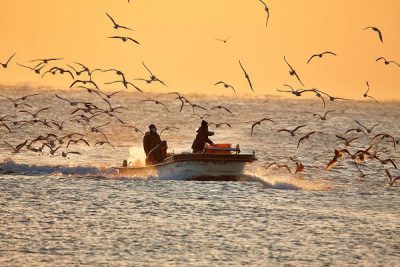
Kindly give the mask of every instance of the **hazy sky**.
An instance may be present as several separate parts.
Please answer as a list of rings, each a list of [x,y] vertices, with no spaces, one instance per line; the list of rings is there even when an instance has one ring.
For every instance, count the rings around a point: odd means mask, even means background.
[[[400,99],[400,67],[374,62],[380,56],[400,62],[400,48],[399,19],[400,1],[340,0],[267,0],[271,15],[267,29],[265,25],[266,14],[259,0],[205,0],[201,1],[167,0],[131,0],[129,5],[126,0],[80,0],[58,1],[50,0],[30,1],[0,0],[0,30],[2,38],[0,45],[0,62],[4,62],[13,52],[18,52],[14,62],[7,71],[0,67],[0,84],[11,84],[29,82],[66,88],[71,83],[70,78],[50,75],[42,79],[29,71],[16,66],[15,61],[27,65],[31,59],[46,57],[63,57],[67,62],[78,61],[93,67],[107,68],[112,67],[125,71],[129,80],[148,75],[140,61],[145,62],[159,78],[165,80],[169,88],[137,82],[146,91],[174,91],[208,93],[232,93],[225,88],[212,85],[220,79],[234,85],[239,94],[251,93],[238,63],[239,58],[247,70],[253,82],[256,94],[277,94],[276,89],[287,83],[299,88],[299,83],[288,74],[288,69],[283,59],[284,55],[298,72],[307,87],[318,87],[336,96],[360,99],[366,87],[365,82],[369,81],[372,95],[379,99]],[[104,12],[110,13],[120,24],[136,29],[135,31],[115,30]],[[114,35],[128,35],[139,41],[142,45],[136,45],[106,38]],[[329,56],[306,63],[310,55],[331,49],[338,57]],[[382,30],[384,43],[380,42],[376,33],[370,30],[362,30],[368,26],[376,26]],[[97,78],[102,81],[112,80],[113,76],[105,75]],[[232,36],[226,44],[216,40]]]

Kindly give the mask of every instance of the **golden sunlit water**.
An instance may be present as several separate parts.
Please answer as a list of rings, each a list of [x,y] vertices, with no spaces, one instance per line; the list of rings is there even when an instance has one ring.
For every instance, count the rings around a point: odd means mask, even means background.
[[[400,258],[399,193],[400,98],[399,1],[345,0],[228,0],[183,1],[179,0],[123,0],[23,1],[0,0],[0,215],[0,266],[388,266],[397,266]],[[223,177],[213,177],[214,181],[192,181],[187,172],[162,176],[154,170],[131,175],[117,173],[124,161],[132,166],[144,166],[143,136],[150,124],[156,124],[162,140],[168,141],[168,152],[174,154],[189,153],[198,128],[203,119],[208,121],[214,144],[229,144],[257,160],[248,164],[235,181],[221,181]],[[237,162],[219,163],[220,172],[231,171]],[[186,168],[204,169],[207,164],[203,162],[187,164]],[[228,155],[236,160],[241,156]]]
[[[86,137],[92,146],[88,147],[82,143],[69,147],[68,151],[80,151],[83,155],[73,155],[67,160],[60,156],[50,157],[47,151],[43,154],[28,152],[12,155],[6,146],[2,145],[1,183],[1,265],[150,265],[265,265],[286,264],[295,265],[332,264],[389,265],[396,262],[399,255],[399,201],[398,186],[389,187],[382,166],[371,160],[360,166],[366,177],[362,179],[350,160],[342,160],[328,172],[323,169],[333,156],[333,148],[343,146],[332,133],[341,133],[355,125],[354,118],[369,126],[378,121],[383,123],[376,128],[376,134],[388,128],[399,134],[400,126],[396,119],[400,114],[398,102],[377,103],[369,102],[333,102],[328,105],[337,111],[324,122],[311,115],[322,108],[319,100],[296,100],[273,98],[225,98],[222,103],[220,98],[188,95],[190,99],[203,106],[209,107],[223,103],[234,112],[228,117],[224,111],[213,111],[212,121],[230,123],[233,128],[217,128],[210,126],[216,132],[213,142],[241,144],[243,150],[255,150],[258,161],[248,166],[240,182],[204,182],[160,180],[153,176],[118,177],[111,167],[121,165],[123,159],[141,162],[143,158],[141,134],[123,127],[115,120],[103,130],[114,146],[92,147],[95,142],[102,139],[101,135],[92,134]],[[113,98],[113,103],[127,107],[128,111],[119,114],[121,119],[144,130],[150,121],[160,128],[176,126],[181,130],[166,131],[162,135],[168,142],[170,151],[179,152],[188,151],[201,119],[193,116],[190,106],[179,112],[179,103],[170,95],[156,95],[172,112],[162,112],[162,108],[149,103],[141,103],[142,95],[135,93],[120,93]],[[7,88],[0,93],[14,97],[39,92],[35,102],[54,110],[45,114],[47,118],[61,120],[75,108],[53,95],[66,96],[72,100],[83,99],[101,106],[102,100],[79,89],[69,91],[44,89],[27,88]],[[27,125],[14,133],[3,132],[2,139],[14,144],[25,138],[32,138],[48,132],[47,128]],[[276,130],[306,123],[305,129],[299,131],[299,136],[312,129],[323,132],[296,148],[298,138]],[[266,169],[267,164],[275,161],[288,164],[293,170],[294,166],[288,158],[289,154],[305,164],[305,172],[292,176],[285,170]],[[249,118],[260,118],[265,116],[275,119],[275,123],[267,122],[256,127],[250,137],[250,125],[244,122]],[[399,156],[392,144],[383,142],[380,147],[388,157],[398,160]],[[1,100],[1,114],[19,115],[8,100]],[[364,148],[367,140],[361,133],[350,136],[360,136],[351,149]],[[76,122],[66,122],[64,133],[77,131]],[[96,120],[95,125],[101,125],[103,120]]]

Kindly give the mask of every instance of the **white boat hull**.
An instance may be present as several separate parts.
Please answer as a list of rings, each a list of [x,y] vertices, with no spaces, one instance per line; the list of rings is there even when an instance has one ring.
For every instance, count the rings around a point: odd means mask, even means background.
[[[143,167],[121,167],[117,168],[121,176],[130,177],[146,177],[151,176],[166,180],[237,180],[243,173],[246,164],[256,160],[254,155],[244,155],[240,156],[234,155],[198,155],[193,154],[191,155],[177,155],[164,163]]]
[[[196,161],[190,162],[178,162],[165,165],[157,168],[157,174],[160,179],[167,179],[184,180],[196,178],[201,177],[219,177],[238,176],[243,173],[246,162],[206,162]]]

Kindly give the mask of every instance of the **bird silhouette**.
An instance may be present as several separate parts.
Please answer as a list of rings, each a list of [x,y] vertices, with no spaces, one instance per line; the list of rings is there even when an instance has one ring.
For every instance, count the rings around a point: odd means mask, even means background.
[[[227,111],[227,112],[232,114],[232,112],[227,108],[223,106],[219,105],[217,106],[215,106],[209,109],[209,111],[211,111],[217,109],[223,109]]]
[[[390,60],[390,61],[383,57],[380,57],[376,59],[376,62],[381,61],[383,60],[385,65],[387,65],[391,64],[391,63],[396,65],[400,67],[400,64],[395,61]]]
[[[67,73],[70,75],[73,80],[74,80],[74,76],[70,70],[68,70],[58,67],[52,67],[52,68],[45,72],[43,74],[41,77],[42,78],[48,73],[50,73],[54,75],[58,72],[58,73],[62,74]]]
[[[343,137],[339,135],[335,135],[338,139],[343,140],[345,142],[345,146],[351,146],[351,142],[352,142],[359,139],[359,137],[352,138],[350,139]]]
[[[396,181],[400,179],[400,175],[396,177],[393,177],[390,172],[386,169],[385,168],[385,173],[389,180],[389,186],[393,186],[393,185]]]
[[[74,67],[70,65],[66,65],[69,67],[75,72],[76,76],[80,76],[82,73],[87,72],[88,76],[90,73],[90,69],[86,66],[78,62],[74,62],[74,64],[78,65],[83,69],[79,70],[78,70]]]
[[[267,28],[269,20],[270,16],[270,13],[269,8],[266,3],[262,0],[258,0],[263,4],[264,8],[264,9],[267,14],[266,24],[265,24]]]
[[[367,133],[371,133],[374,128],[381,124],[381,122],[377,123],[371,127],[369,128],[360,123],[359,121],[355,120],[356,123],[364,129],[365,129]]]
[[[295,76],[302,86],[304,86],[304,85],[301,80],[295,69],[290,65],[285,56],[284,55],[284,60],[290,69],[289,73],[291,76]]]
[[[70,85],[70,89],[71,88],[77,84],[81,84],[85,85],[88,84],[92,84],[95,88],[99,90],[99,88],[97,84],[94,81],[90,80],[76,80]]]
[[[310,57],[307,62],[307,64],[315,57],[317,57],[322,58],[324,55],[329,54],[336,56],[338,55],[330,51],[326,51],[324,52],[323,52],[319,54],[315,54]]]
[[[195,114],[195,108],[199,108],[206,111],[208,110],[206,108],[194,103],[190,103],[189,101],[189,105],[190,104],[192,108],[193,114]],[[228,109],[221,106],[218,106],[214,108],[222,109],[222,108],[226,110],[231,113]]]
[[[35,72],[36,74],[40,74],[42,69],[45,67],[45,64],[41,63],[38,65],[34,67],[32,67],[24,65],[17,63],[17,65],[31,70]]]
[[[126,82],[125,74],[121,71],[116,69],[105,69],[107,70],[102,70],[102,72],[115,72],[116,75],[121,76],[123,81]]]
[[[224,39],[222,39],[216,38],[215,40],[225,43],[227,43],[227,41],[231,39],[231,36],[228,37]]]
[[[132,31],[134,30],[125,26],[120,25],[117,23],[115,21],[106,11],[106,14],[112,22],[113,24],[114,29],[124,29]]]
[[[367,89],[365,93],[363,95],[364,98],[367,98],[368,97],[372,99],[376,102],[379,103],[375,98],[369,95],[368,94],[368,93],[370,89],[369,83],[370,82],[366,81]]]
[[[81,153],[80,152],[72,151],[65,152],[63,151],[61,155],[63,158],[68,158],[69,153],[70,154],[81,155]]]
[[[84,138],[81,138],[77,139],[73,140],[75,139],[68,140],[70,141],[68,142],[66,147],[69,148],[70,145],[73,144],[77,144],[81,142],[87,145],[87,146],[91,146],[90,145]]]
[[[295,158],[290,157],[289,159],[293,161],[296,165],[295,175],[296,174],[304,171],[304,166],[300,161],[293,159]]]
[[[186,103],[187,104],[191,105],[190,101],[188,99],[177,92],[171,92],[166,94],[175,94],[178,96],[173,100],[179,100],[181,104],[180,107],[180,111],[181,113],[184,107]]]
[[[270,163],[268,166],[267,164],[266,170],[267,170],[272,167],[275,166],[279,169],[283,168],[287,170],[291,175],[292,173],[292,172],[289,166],[285,164],[280,164],[276,162],[274,162]]]
[[[32,106],[26,103],[20,103],[20,101],[24,101],[30,97],[36,96],[40,94],[35,93],[37,94],[33,94],[25,95],[25,96],[14,99],[6,96],[0,95],[0,97],[3,97],[9,100],[13,103],[14,107],[16,108],[20,106],[26,106],[30,108],[32,108]]]
[[[209,126],[214,125],[215,125],[216,128],[219,128],[223,126],[224,125],[228,126],[230,128],[232,127],[231,124],[225,122],[219,123],[212,122],[208,123]]]
[[[63,58],[44,58],[42,59],[36,59],[29,61],[32,62],[40,62],[33,68],[37,68],[37,67],[42,64],[46,65],[50,62],[52,61],[56,61],[63,60]]]
[[[362,129],[358,128],[352,128],[350,129],[349,129],[345,132],[346,134],[354,131],[358,133],[363,133],[366,137],[367,134]]]
[[[169,113],[170,111],[166,105],[161,102],[157,100],[147,99],[149,100],[145,100],[141,101],[143,103],[148,102],[152,102],[158,105],[160,105],[164,107]]]
[[[23,142],[14,147],[14,146],[9,143],[5,141],[4,142],[8,147],[12,149],[12,153],[15,154],[20,153],[21,149],[26,145],[29,140],[28,139]]]
[[[300,145],[300,144],[306,140],[308,140],[313,134],[320,133],[317,131],[313,131],[309,133],[299,139],[297,146],[298,149]]]
[[[179,130],[177,131],[181,130],[177,127],[170,127],[168,126],[164,128],[160,131],[160,137],[161,135],[164,131],[175,130]]]
[[[380,158],[376,155],[374,155],[373,158],[377,160],[382,164],[380,165],[386,166],[384,165],[390,164],[396,169],[398,169],[397,165],[394,160],[389,158],[385,159],[382,159]]]
[[[225,81],[219,81],[217,82],[213,85],[217,85],[221,84],[226,88],[231,88],[235,94],[236,96],[236,92],[233,86],[224,82]]]
[[[253,86],[249,76],[247,72],[243,66],[240,60],[239,59],[239,64],[245,76],[246,81],[247,80],[250,87],[253,92],[254,92]]]
[[[121,125],[124,127],[134,129],[135,132],[138,133],[144,134],[143,131],[142,131],[138,128],[136,126],[128,125]]]
[[[363,29],[365,30],[370,29],[376,32],[377,34],[378,32],[378,36],[381,42],[383,43],[383,37],[381,31],[376,27],[370,26]]]
[[[136,40],[130,37],[122,36],[111,36],[107,38],[115,39],[119,39],[123,41],[123,42],[127,42],[128,40],[139,45],[141,44]]]
[[[8,125],[6,123],[2,122],[0,124],[0,129],[2,127],[7,129],[9,132],[10,134],[12,132]]]
[[[325,170],[327,171],[331,169],[334,165],[336,165],[339,159],[343,158],[343,154],[345,150],[341,150],[335,149],[334,151],[335,153],[333,159],[326,165]]]
[[[104,83],[107,84],[121,83],[125,86],[124,87],[128,89],[128,87],[129,85],[133,87],[138,91],[141,93],[143,93],[143,90],[141,89],[137,86],[133,84],[133,83],[126,80],[118,80],[116,81]]]
[[[292,94],[296,96],[301,96],[303,93],[308,92],[314,92],[319,93],[314,89],[300,89],[294,90],[294,89],[291,85],[285,84],[283,86],[291,88],[289,89],[291,90],[287,90],[275,89],[279,92],[291,93]]]
[[[11,59],[17,54],[15,53],[11,56],[10,56],[8,60],[4,63],[0,63],[0,64],[3,68],[7,68],[9,63],[10,63]]]
[[[301,125],[299,126],[298,126],[291,130],[289,129],[281,129],[276,132],[286,132],[290,133],[293,138],[295,136],[295,132],[300,129],[304,127],[306,127],[306,125]]]
[[[151,70],[147,67],[143,61],[142,60],[142,64],[146,69],[149,73],[150,74],[150,78],[148,79],[139,78],[134,80],[140,80],[145,81],[150,84],[150,83],[154,82],[158,82],[164,85],[165,86],[167,86],[164,81],[161,80],[156,77]]]
[[[39,113],[40,113],[46,110],[47,110],[51,109],[47,107],[46,108],[42,108],[38,110],[35,112],[33,112],[25,110],[20,110],[19,112],[23,113],[27,113],[31,115],[32,115],[33,118],[37,118]]]
[[[98,146],[96,145],[102,146],[106,144],[110,146],[114,149],[115,149],[114,145],[113,145],[108,141],[99,141],[95,143],[94,146]]]
[[[395,139],[392,135],[385,133],[381,133],[376,135],[371,139],[370,144],[374,143],[375,140],[379,138],[380,138],[379,141],[381,141],[385,139],[390,139],[390,140],[393,144],[394,148],[396,148],[396,143],[397,143]]]
[[[321,120],[325,120],[327,119],[327,115],[330,113],[336,111],[334,110],[329,110],[325,111],[323,115],[317,114],[313,114],[314,117],[318,116]]]
[[[274,122],[272,119],[268,118],[263,118],[263,119],[256,121],[252,124],[251,129],[251,136],[253,135],[254,127],[258,125],[261,125],[262,122],[267,121]]]
[[[350,101],[351,99],[344,98],[340,97],[336,97],[332,96],[327,93],[320,90],[317,90],[319,93],[324,95],[328,97],[330,101],[339,100],[346,100]]]

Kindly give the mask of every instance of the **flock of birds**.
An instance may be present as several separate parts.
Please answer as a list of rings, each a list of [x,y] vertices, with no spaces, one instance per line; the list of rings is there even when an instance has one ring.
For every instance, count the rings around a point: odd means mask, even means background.
[[[144,90],[135,82],[158,83],[167,88],[167,83],[157,77],[146,64],[142,62],[143,67],[148,73],[148,77],[137,78],[129,81],[125,73],[115,68],[90,68],[84,64],[77,62],[60,65],[64,58],[44,58],[31,60],[26,64],[15,63],[20,67],[24,68],[43,78],[49,75],[68,75],[71,79],[70,88],[78,88],[85,91],[103,104],[96,104],[92,101],[77,101],[55,94],[55,99],[70,106],[70,114],[63,121],[47,118],[43,114],[52,112],[50,107],[37,108],[33,106],[36,101],[28,102],[40,94],[31,94],[16,98],[0,95],[0,98],[7,99],[22,117],[8,114],[0,116],[0,128],[11,133],[27,126],[42,127],[48,128],[48,133],[29,138],[16,145],[4,141],[3,143],[13,154],[29,151],[42,154],[47,151],[50,156],[61,156],[68,159],[70,155],[81,155],[80,151],[69,151],[71,147],[78,144],[90,145],[89,137],[94,136],[95,140],[93,146],[101,146],[108,145],[114,148],[103,129],[111,126],[111,121],[115,121],[124,127],[132,129],[137,133],[144,134],[138,127],[128,124],[119,117],[120,113],[128,108],[114,105],[112,97],[131,88],[141,94],[145,95]],[[398,169],[395,160],[383,157],[379,145],[385,141],[389,141],[395,150],[400,141],[388,133],[380,133],[370,136],[374,130],[381,123],[368,127],[356,120],[357,127],[348,129],[344,134],[336,134],[337,139],[343,141],[344,148],[334,149],[333,159],[326,165],[325,170],[330,170],[340,161],[349,158],[357,169],[361,177],[366,177],[359,165],[365,163],[369,160],[375,160],[381,164],[389,181],[389,185],[393,185],[400,177],[392,175],[393,169]],[[349,99],[333,96],[317,88],[303,89],[295,89],[292,85],[284,84],[285,89],[277,89],[278,92],[287,93],[300,97],[309,93],[322,100],[323,106],[323,114],[312,114],[323,121],[328,120],[328,115],[336,111],[326,109],[327,101],[353,101]],[[207,108],[193,102],[179,92],[170,92],[165,95],[174,95],[173,100],[180,104],[179,113],[187,106],[191,108],[194,116],[203,119],[210,117],[213,110],[220,110],[232,115],[232,110],[222,105]],[[101,89],[101,85],[96,78],[99,73],[112,73],[116,76],[114,81],[103,82],[106,84],[116,84],[121,85],[121,90],[109,93]],[[284,168],[290,173],[298,174],[304,171],[304,165],[292,157],[288,158],[296,165],[294,171],[286,163],[274,162],[267,165],[267,169],[274,167],[279,169]],[[368,140],[366,147],[353,152],[349,151],[353,141],[360,140],[361,136],[351,137],[346,136],[352,132],[363,134]],[[305,86],[299,74],[284,56],[283,60],[287,64],[289,73],[303,88]],[[249,133],[252,137],[256,127],[266,122],[275,122],[270,117],[246,122],[251,125]],[[277,131],[282,134],[288,133],[292,138],[297,136],[297,132],[307,125],[300,125],[293,128],[284,128]],[[110,14],[106,13],[107,17],[116,31],[125,30],[133,32],[132,28],[118,24]],[[145,98],[141,103],[152,103],[170,113],[170,108],[164,103],[157,99]],[[251,78],[240,59],[238,63],[251,91],[255,92]],[[311,131],[298,138],[297,148],[315,135],[322,133],[321,131]],[[337,56],[335,52],[326,51],[311,56],[305,63],[309,64],[317,58],[321,59],[327,56]],[[125,42],[130,41],[140,46],[140,42],[126,35],[115,35],[108,38],[121,40]],[[236,95],[235,86],[225,81],[221,80],[216,82],[213,86],[221,86],[232,91]],[[367,87],[363,97],[379,103],[377,99],[370,94],[370,86],[367,80]],[[13,53],[4,63],[0,63],[3,68],[7,70],[17,53]],[[371,30],[377,33],[379,40],[383,43],[382,31],[375,27],[367,27],[363,30]],[[210,126],[218,128],[223,126],[232,127],[230,123],[224,122],[210,122]],[[385,65],[391,64],[400,66],[397,62],[379,56],[376,61],[383,61]],[[266,24],[267,28],[270,15],[269,8],[265,2],[259,0],[262,4],[267,15]],[[69,124],[68,129],[76,129],[81,125],[84,131],[68,132],[65,124]],[[159,132],[171,130],[180,130],[176,127],[166,127]],[[215,39],[224,43],[228,42],[229,38],[223,39]],[[200,109],[204,114],[196,113]]]

